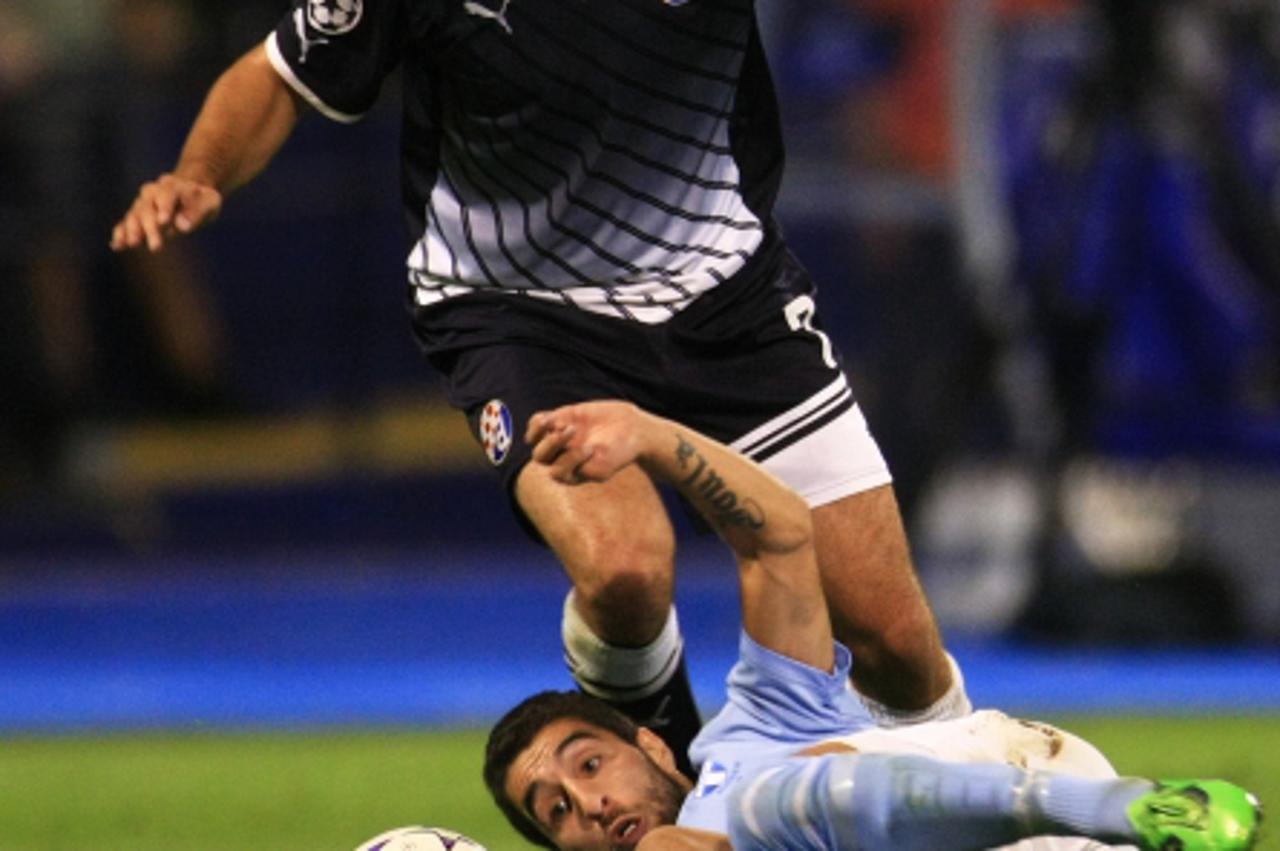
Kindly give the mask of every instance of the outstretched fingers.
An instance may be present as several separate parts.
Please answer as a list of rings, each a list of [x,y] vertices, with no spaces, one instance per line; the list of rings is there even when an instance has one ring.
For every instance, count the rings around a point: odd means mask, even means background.
[[[174,189],[162,179],[143,184],[133,203],[113,233],[112,247],[119,251],[145,246],[154,253],[163,246],[177,202],[177,195]]]
[[[178,234],[192,232],[216,216],[221,206],[221,194],[211,187],[189,180],[167,174],[143,185],[130,208],[113,229],[110,243],[112,250],[123,251],[145,246],[152,252],[159,251],[169,239]]]
[[[216,217],[221,207],[221,195],[217,190],[199,183],[186,182],[177,188],[178,204],[172,219],[175,230],[184,234],[192,232]]]

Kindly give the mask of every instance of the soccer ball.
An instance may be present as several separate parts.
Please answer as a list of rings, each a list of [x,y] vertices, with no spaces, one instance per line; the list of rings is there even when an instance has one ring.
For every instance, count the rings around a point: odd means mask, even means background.
[[[307,11],[308,19],[312,26],[321,32],[330,35],[341,35],[353,29],[360,20],[363,9],[363,0],[308,0]]]
[[[393,829],[377,836],[360,845],[355,851],[486,851],[484,846],[472,839],[453,831],[438,827],[427,827],[415,825]]]

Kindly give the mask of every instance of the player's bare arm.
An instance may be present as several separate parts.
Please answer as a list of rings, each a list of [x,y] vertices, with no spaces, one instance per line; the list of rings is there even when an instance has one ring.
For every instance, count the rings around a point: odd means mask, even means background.
[[[744,627],[754,640],[769,649],[827,671],[834,663],[832,634],[813,549],[810,511],[803,500],[767,471],[716,441],[624,402],[590,402],[536,414],[530,421],[526,437],[533,446],[533,462],[547,465],[556,479],[569,484],[605,480],[630,463],[638,463],[653,477],[673,484],[710,523],[734,551],[739,565]]]
[[[225,195],[254,178],[272,159],[292,131],[301,112],[301,103],[272,67],[263,46],[257,46],[234,64],[214,84],[191,130],[174,170],[143,185],[132,205],[112,231],[111,246],[116,252],[145,247],[152,252],[160,250],[168,239],[194,231],[218,217]]]

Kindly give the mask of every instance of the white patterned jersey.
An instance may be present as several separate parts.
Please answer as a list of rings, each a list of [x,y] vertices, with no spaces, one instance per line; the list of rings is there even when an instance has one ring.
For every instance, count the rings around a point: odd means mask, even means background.
[[[372,106],[386,77],[399,67],[403,78],[403,192],[414,240],[407,260],[413,299],[421,307],[475,291],[507,291],[645,323],[661,323],[736,272],[763,242],[783,164],[776,105],[750,0],[297,0],[267,40],[268,55],[280,75],[317,110],[338,121],[355,121]]]

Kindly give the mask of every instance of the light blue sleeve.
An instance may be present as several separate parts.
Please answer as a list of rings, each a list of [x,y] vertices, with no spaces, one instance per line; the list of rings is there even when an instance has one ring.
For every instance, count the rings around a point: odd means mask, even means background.
[[[690,752],[696,765],[715,755],[723,754],[725,748],[787,745],[799,749],[828,738],[845,735],[874,725],[865,709],[847,687],[852,660],[849,652],[843,645],[835,644],[835,670],[826,672],[778,654],[755,642],[743,631],[740,635],[739,659],[727,678],[727,704],[703,729],[692,745]]]
[[[756,643],[743,630],[739,643],[739,659],[727,678],[727,703],[700,733],[691,746],[692,760],[702,768],[698,783],[682,809],[679,819],[681,825],[728,833],[727,795],[736,784],[816,743],[874,726],[874,722],[847,686],[852,660],[847,648],[836,643],[836,663],[832,672],[822,671],[776,653]]]

